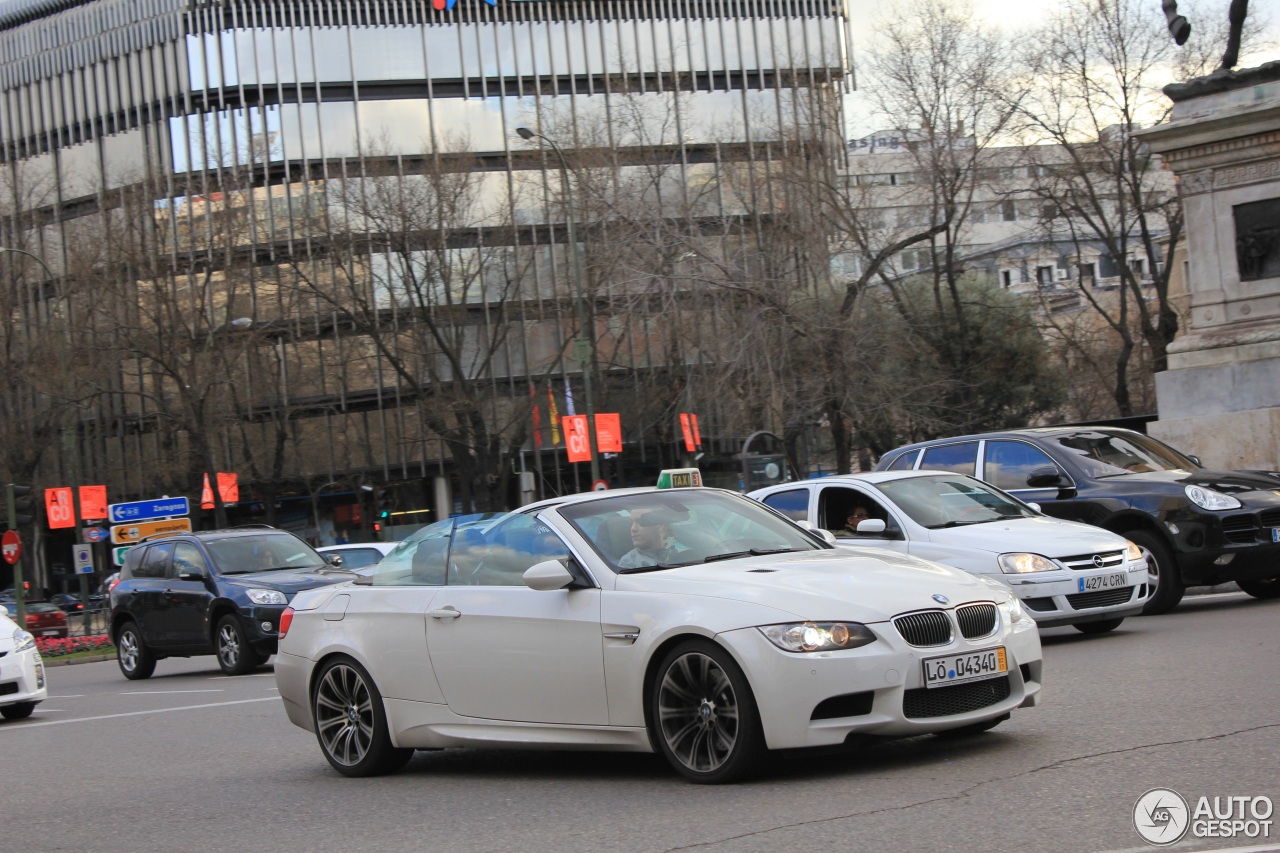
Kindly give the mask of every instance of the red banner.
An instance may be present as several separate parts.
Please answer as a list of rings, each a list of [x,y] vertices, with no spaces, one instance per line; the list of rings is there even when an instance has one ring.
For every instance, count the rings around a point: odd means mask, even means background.
[[[589,462],[591,458],[590,443],[587,431],[587,419],[585,415],[566,415],[560,419],[565,432],[568,461],[572,463],[581,462]]]
[[[551,439],[553,445],[558,445],[561,439],[560,430],[560,420],[553,390],[549,384],[547,389],[548,401],[548,413],[549,423],[551,430]]]
[[[235,472],[217,472],[217,481],[221,500],[224,505],[237,503],[239,499],[238,476]],[[201,501],[201,508],[206,509],[213,509],[215,504],[207,473],[204,476]]]
[[[693,440],[695,447],[700,447],[702,443],[698,423],[698,419],[696,414],[690,414],[690,418],[693,436]]]
[[[696,448],[690,420],[690,415],[686,413],[679,413],[679,419],[686,451],[692,453]]]
[[[529,383],[529,392],[531,403],[531,416],[532,424],[533,442],[535,449],[541,447],[543,442],[541,432],[541,412],[536,400],[536,390],[531,380]]]
[[[619,413],[596,413],[595,420],[597,450],[601,453],[621,453],[623,449],[622,436]]]
[[[73,499],[73,492],[71,487],[45,488],[46,513],[49,529],[71,528],[76,526],[76,517]]]
[[[103,485],[79,486],[80,513],[82,520],[104,520],[108,518],[107,486]]]

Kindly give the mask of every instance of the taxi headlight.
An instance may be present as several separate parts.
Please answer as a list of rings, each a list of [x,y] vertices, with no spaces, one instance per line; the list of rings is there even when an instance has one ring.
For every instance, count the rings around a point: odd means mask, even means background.
[[[283,593],[276,590],[260,589],[250,589],[246,592],[248,597],[254,604],[263,605],[284,605],[288,604],[288,599]]]
[[[13,632],[12,638],[14,645],[14,653],[20,652],[36,647],[35,638],[33,634],[22,629],[18,629]]]
[[[818,623],[806,622],[765,626],[759,627],[759,631],[776,646],[785,651],[802,653],[831,651],[856,648],[874,642],[875,636],[871,630],[861,623]]]
[[[1126,553],[1125,557],[1127,562],[1132,563],[1138,563],[1144,561],[1144,555],[1141,549],[1132,541],[1126,540]],[[1133,567],[1129,570],[1134,571],[1138,570],[1142,567]]]
[[[1019,574],[1050,571],[1055,571],[1060,568],[1056,563],[1040,555],[1031,553],[1007,553],[999,555],[998,562],[1002,572],[1009,574]]]

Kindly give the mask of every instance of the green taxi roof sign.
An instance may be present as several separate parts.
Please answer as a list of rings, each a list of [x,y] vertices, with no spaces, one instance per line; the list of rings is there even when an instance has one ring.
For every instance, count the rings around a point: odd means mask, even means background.
[[[703,486],[700,470],[696,468],[686,468],[682,469],[666,469],[661,471],[657,483],[657,489],[687,488]]]

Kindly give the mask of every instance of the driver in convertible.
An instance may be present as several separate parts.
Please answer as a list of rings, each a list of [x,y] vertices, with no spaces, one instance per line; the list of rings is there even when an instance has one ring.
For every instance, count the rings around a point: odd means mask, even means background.
[[[664,514],[661,510],[651,509],[637,509],[630,512],[631,528],[631,540],[634,547],[619,559],[618,564],[619,568],[637,568],[679,562],[678,553],[690,550],[688,547],[676,541],[670,525],[660,517]]]

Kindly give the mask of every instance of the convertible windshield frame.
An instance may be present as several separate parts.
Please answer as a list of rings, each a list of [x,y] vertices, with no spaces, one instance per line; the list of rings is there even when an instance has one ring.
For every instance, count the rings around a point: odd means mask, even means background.
[[[761,504],[737,494],[716,489],[680,489],[635,493],[557,506],[556,512],[582,537],[605,565],[617,574],[641,573],[768,554],[831,549],[829,544]]]

